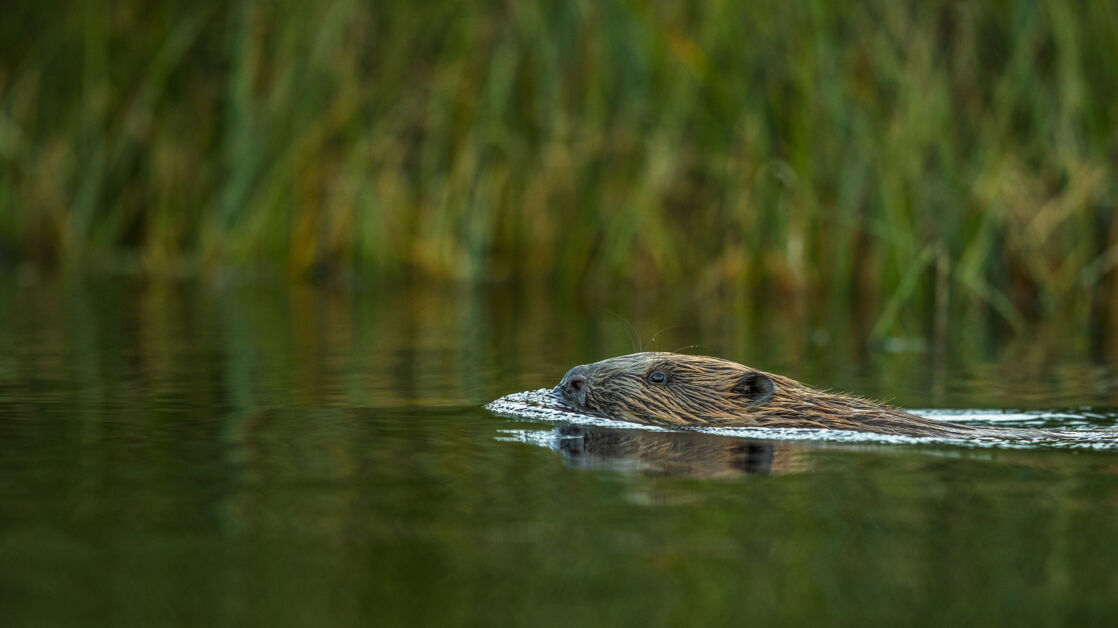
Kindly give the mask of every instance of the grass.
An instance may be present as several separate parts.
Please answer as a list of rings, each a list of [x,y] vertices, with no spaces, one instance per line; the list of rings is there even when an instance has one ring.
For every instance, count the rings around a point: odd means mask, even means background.
[[[1107,3],[872,1],[853,9],[820,2],[709,2],[697,7],[656,2],[334,2],[148,3],[15,3],[0,30],[0,251],[6,259],[49,266],[127,266],[153,273],[205,272],[226,267],[280,268],[294,276],[353,270],[370,277],[411,276],[489,281],[542,279],[587,288],[686,286],[703,294],[782,295],[874,311],[878,336],[950,305],[988,314],[1018,329],[1039,316],[1100,317],[1118,327],[1118,65],[1118,9]]]

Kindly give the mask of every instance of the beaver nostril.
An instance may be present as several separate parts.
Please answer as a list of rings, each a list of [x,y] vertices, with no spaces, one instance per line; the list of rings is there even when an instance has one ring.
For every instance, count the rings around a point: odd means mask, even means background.
[[[571,394],[575,394],[581,392],[586,386],[587,380],[584,376],[576,375],[567,379],[564,387],[567,392]]]
[[[590,390],[590,383],[587,375],[589,371],[586,365],[581,365],[572,368],[565,374],[560,383],[556,388],[555,392],[562,395],[570,402],[580,406],[585,403]]]

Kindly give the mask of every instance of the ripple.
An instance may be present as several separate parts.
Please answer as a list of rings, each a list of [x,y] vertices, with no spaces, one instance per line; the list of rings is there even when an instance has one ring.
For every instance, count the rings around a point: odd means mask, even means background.
[[[1088,408],[1076,410],[1059,410],[921,409],[911,410],[914,414],[935,420],[998,428],[1009,427],[1038,429],[1037,436],[1029,438],[1003,437],[988,434],[972,438],[919,437],[824,429],[756,427],[699,427],[675,428],[647,425],[581,414],[565,406],[547,388],[506,395],[486,405],[486,409],[500,416],[551,423],[571,423],[591,426],[661,432],[690,431],[733,437],[779,441],[820,441],[845,443],[916,444],[945,444],[966,447],[991,447],[1021,449],[1042,448],[1118,450],[1118,430],[1113,428],[1118,421],[1118,412]],[[554,439],[549,432],[541,435],[509,430],[502,439],[549,446],[551,442],[535,442],[541,439]]]

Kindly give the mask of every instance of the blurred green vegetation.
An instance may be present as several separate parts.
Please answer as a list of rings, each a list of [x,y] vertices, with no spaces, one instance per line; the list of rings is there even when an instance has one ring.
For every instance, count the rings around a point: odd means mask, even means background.
[[[325,2],[14,3],[0,28],[0,254],[11,263],[123,267],[158,273],[192,273],[228,267],[277,268],[296,276],[352,270],[364,276],[552,280],[566,286],[689,286],[699,293],[805,294],[814,302],[869,308],[878,331],[890,329],[899,312],[969,307],[1012,325],[1056,313],[1118,325],[1118,63],[1118,7],[1111,3],[870,1],[855,8],[820,2],[686,3],[591,1],[404,3],[337,0]]]

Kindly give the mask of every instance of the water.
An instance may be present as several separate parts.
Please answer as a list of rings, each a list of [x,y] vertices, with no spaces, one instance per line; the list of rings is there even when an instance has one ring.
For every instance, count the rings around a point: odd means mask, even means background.
[[[482,407],[503,395],[553,386],[570,366],[633,350],[625,315],[647,341],[660,329],[654,349],[701,343],[706,351],[830,388],[882,399],[946,419],[1086,432],[1118,428],[1113,356],[1070,343],[1056,329],[1022,338],[953,318],[948,338],[866,342],[843,316],[758,309],[742,313],[707,302],[618,296],[566,301],[531,288],[301,287],[232,277],[186,281],[0,278],[0,609],[4,625],[695,625],[741,623],[1067,624],[1108,622],[1118,606],[1118,453],[1104,448],[973,446],[966,443],[784,438],[779,434],[666,432],[605,423],[509,418]]]

